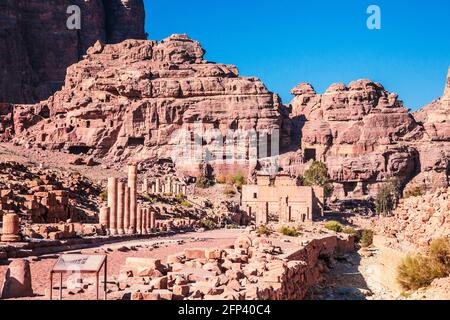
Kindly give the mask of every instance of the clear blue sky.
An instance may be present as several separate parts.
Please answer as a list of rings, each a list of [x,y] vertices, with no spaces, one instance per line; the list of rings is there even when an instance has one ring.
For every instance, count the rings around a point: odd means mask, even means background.
[[[150,39],[159,40],[167,37],[174,33],[186,33],[192,38],[200,41],[207,52],[206,59],[216,62],[234,64],[239,68],[241,75],[260,77],[269,89],[281,95],[285,104],[291,101],[290,90],[300,82],[309,82],[321,93],[333,82],[347,83],[355,79],[368,78],[381,83],[390,91],[397,92],[408,108],[416,109],[442,95],[448,68],[450,64],[450,0],[371,0],[320,1],[299,0],[144,0],[146,5],[146,28]],[[372,31],[366,28],[367,9],[373,3],[381,8],[383,29]]]

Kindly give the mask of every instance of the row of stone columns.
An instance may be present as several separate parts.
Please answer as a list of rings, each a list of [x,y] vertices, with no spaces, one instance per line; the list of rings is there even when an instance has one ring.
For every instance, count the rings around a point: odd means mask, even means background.
[[[180,195],[187,196],[187,187],[185,184],[177,182],[178,181],[173,181],[171,177],[168,177],[165,182],[160,178],[156,178],[152,183],[148,178],[144,178],[142,188],[142,192],[154,195],[162,195],[166,194],[171,193],[175,195]]]
[[[153,231],[156,226],[155,219],[156,221],[155,213],[151,212],[149,208],[142,208],[137,205],[137,166],[133,164],[128,166],[128,184],[121,182],[116,178],[109,178],[107,189],[108,191],[107,206],[100,209],[100,224],[106,227],[110,235],[137,234],[147,234]]]

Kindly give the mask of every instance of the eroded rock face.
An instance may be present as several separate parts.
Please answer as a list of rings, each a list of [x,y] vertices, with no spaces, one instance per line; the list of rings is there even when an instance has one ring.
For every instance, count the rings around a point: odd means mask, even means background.
[[[224,136],[231,130],[278,130],[281,125],[280,111],[282,107],[278,96],[268,91],[259,79],[251,77],[240,77],[235,66],[207,62],[203,58],[204,52],[199,43],[183,35],[174,35],[160,42],[152,41],[128,40],[115,45],[104,45],[99,42],[89,49],[87,58],[68,68],[64,88],[46,101],[32,107],[25,107],[17,113],[15,125],[21,135],[14,140],[21,144],[43,147],[55,150],[66,150],[72,153],[85,153],[116,163],[129,159],[142,160],[172,156],[173,147],[181,145],[177,134],[182,128],[202,135],[207,129],[218,131]],[[205,141],[203,150],[208,147],[211,154],[222,157],[223,147],[215,147],[214,137],[209,141]],[[46,120],[35,122],[36,112],[43,114],[47,109],[49,114]],[[191,160],[186,165],[188,170],[194,171],[199,170]],[[244,157],[248,157],[248,144],[242,146]]]
[[[423,124],[426,131],[427,139],[434,141],[450,141],[450,67],[449,69],[446,85],[443,96],[420,110],[414,113],[415,119]]]
[[[351,83],[347,86],[343,84],[334,84],[328,88],[324,94],[317,94],[311,85],[302,83],[291,91],[295,96],[292,102],[292,110],[291,117],[295,130],[293,140],[297,139],[301,149],[301,156],[304,163],[313,160],[323,161],[327,163],[331,178],[336,182],[335,189],[336,194],[340,197],[371,195],[375,195],[379,184],[391,177],[396,177],[408,182],[419,170],[419,155],[416,149],[409,146],[409,142],[422,137],[422,129],[395,94],[385,90],[381,84],[366,80],[359,80]]]
[[[450,189],[441,189],[433,193],[428,193],[422,196],[406,198],[400,201],[400,205],[395,211],[393,217],[388,217],[380,219],[377,223],[377,229],[380,233],[393,236],[403,248],[424,249],[435,239],[448,237],[450,228]]]
[[[100,40],[107,43],[116,43],[130,38],[145,39],[143,0],[58,0],[53,2],[33,0],[3,0],[0,4],[0,72],[2,76],[0,80],[0,102],[21,103],[31,103],[47,98],[62,86],[67,67],[80,60],[87,50],[95,41]],[[69,30],[65,24],[70,15],[66,12],[70,5],[78,5],[81,10],[81,30]]]
[[[450,180],[450,67],[449,70],[446,85],[443,96],[422,109],[414,113],[414,117],[424,128],[424,136],[422,140],[418,141],[415,145],[420,154],[420,160],[421,170],[420,174],[413,179],[409,186],[410,188],[419,187],[423,190],[427,191],[431,191],[449,186]]]

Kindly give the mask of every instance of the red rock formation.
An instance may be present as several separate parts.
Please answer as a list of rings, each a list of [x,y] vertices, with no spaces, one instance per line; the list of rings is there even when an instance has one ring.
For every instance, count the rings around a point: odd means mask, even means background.
[[[109,43],[115,43],[131,38],[142,39],[146,37],[144,30],[144,13],[142,0],[58,0],[53,2],[33,0],[2,0],[0,4],[0,72],[2,76],[0,80],[0,102],[29,103],[45,99],[62,86],[67,67],[80,60],[90,46],[97,40]],[[69,30],[65,24],[68,18],[67,9],[70,5],[78,5],[81,10],[81,30]]]
[[[131,157],[137,160],[172,156],[173,147],[181,146],[175,134],[180,129],[194,131],[199,128],[201,136],[206,129],[218,129],[224,136],[229,130],[252,129],[257,131],[279,129],[281,125],[280,108],[280,97],[268,91],[259,79],[251,77],[240,77],[235,66],[207,62],[203,58],[204,52],[199,43],[183,35],[174,35],[160,42],[150,41],[128,40],[119,44],[103,46],[99,41],[89,49],[87,58],[68,68],[65,87],[47,101],[32,107],[34,112],[24,109],[18,110],[15,127],[21,130],[35,123],[33,114],[49,110],[48,119],[39,122],[16,138],[16,142],[58,150],[66,150],[72,153],[86,153],[116,163],[122,162]],[[213,138],[212,142],[205,141],[204,149],[209,146],[209,152],[216,155],[218,160],[223,160],[223,147],[215,147]],[[191,159],[186,165],[188,170],[198,172],[199,168]],[[243,148],[244,158],[248,158],[249,142]],[[241,163],[248,168],[248,162]],[[197,128],[197,122],[203,123]]]
[[[353,196],[358,197],[375,194],[379,185],[390,177],[398,177],[407,183],[418,171],[418,154],[416,150],[408,145],[408,141],[422,137],[422,129],[399,100],[396,94],[387,92],[382,85],[368,80],[359,80],[350,83],[348,87],[343,84],[334,84],[328,88],[324,94],[317,94],[311,85],[302,83],[291,91],[295,96],[291,104],[292,108],[291,117],[294,129],[294,139],[300,137],[298,143],[301,147],[300,157],[306,162],[313,160],[323,161],[327,163],[331,177],[336,183],[335,192],[340,198]]]
[[[446,86],[442,97],[434,101],[429,105],[421,109],[413,114],[415,119],[422,124],[425,130],[424,138],[415,143],[415,147],[419,150],[420,158],[421,173],[412,180],[409,186],[410,188],[419,187],[424,190],[431,191],[449,186],[450,182],[450,67],[449,69]]]
[[[414,114],[415,119],[423,124],[426,130],[428,140],[435,141],[450,141],[450,68],[449,68],[446,86],[443,96],[416,112]]]
[[[450,228],[450,189],[441,189],[434,193],[428,193],[422,196],[408,198],[401,201],[399,206],[395,211],[393,217],[381,218],[376,224],[376,229],[382,234],[389,235],[395,237],[401,247],[414,249],[425,248],[435,239],[443,237],[448,237]]]

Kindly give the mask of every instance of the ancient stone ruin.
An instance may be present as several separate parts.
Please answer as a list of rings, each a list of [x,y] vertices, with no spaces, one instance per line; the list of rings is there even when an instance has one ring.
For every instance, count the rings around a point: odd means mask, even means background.
[[[354,238],[325,235],[314,240],[305,242],[295,249],[284,249],[265,237],[258,237],[255,232],[242,234],[231,248],[225,249],[213,248],[203,249],[199,248],[187,249],[182,253],[168,256],[165,264],[159,259],[133,258],[127,258],[126,263],[121,269],[120,286],[126,288],[130,283],[132,300],[178,300],[182,299],[191,300],[300,300],[304,298],[310,286],[318,280],[322,266],[319,257],[344,255],[354,249]],[[139,282],[139,278],[151,277],[149,282]]]
[[[314,218],[323,216],[324,194],[323,188],[319,187],[298,186],[296,179],[293,179],[287,175],[278,175],[273,179],[269,176],[258,175],[256,185],[244,185],[242,191],[242,208],[246,211],[248,215],[255,218],[257,225],[263,225],[268,224],[270,220],[274,220],[285,223],[294,222],[312,222]]]

